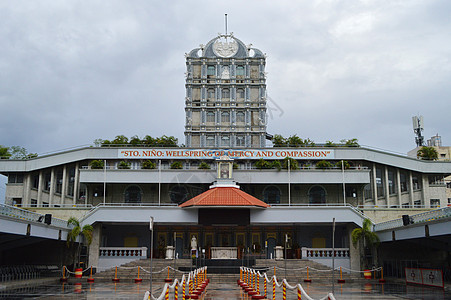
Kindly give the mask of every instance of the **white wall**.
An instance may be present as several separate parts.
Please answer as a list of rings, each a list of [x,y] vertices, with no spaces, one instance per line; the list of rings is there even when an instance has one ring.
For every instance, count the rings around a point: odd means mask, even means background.
[[[0,204],[4,204],[5,202],[5,197],[6,187],[7,177],[2,175],[0,175]]]

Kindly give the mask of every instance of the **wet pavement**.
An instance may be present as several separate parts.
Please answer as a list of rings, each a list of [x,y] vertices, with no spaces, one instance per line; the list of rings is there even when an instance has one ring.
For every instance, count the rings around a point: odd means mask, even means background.
[[[143,299],[144,294],[148,288],[148,282],[138,284],[121,282],[119,283],[103,282],[88,283],[84,281],[78,284],[73,282],[64,284],[57,282],[36,284],[8,290],[4,289],[0,289],[0,299],[139,299]],[[336,284],[334,294],[337,300],[344,299],[435,299],[451,299],[451,292],[438,288],[406,285],[401,283],[387,283],[383,284],[375,283],[360,283],[354,283]],[[206,290],[200,299],[208,300],[213,299],[217,300],[228,299],[251,299],[234,283],[215,283],[211,282],[208,286]],[[332,291],[332,285],[316,283],[317,284],[303,284],[305,290],[312,298],[317,299],[324,297],[328,292]],[[160,295],[162,290],[163,284],[154,283],[154,295]],[[287,291],[287,299],[292,300],[297,299],[295,291]],[[282,293],[281,289],[276,289],[276,299],[282,299]],[[268,298],[272,299],[271,289],[268,285]],[[170,299],[174,299],[173,292],[170,295]]]

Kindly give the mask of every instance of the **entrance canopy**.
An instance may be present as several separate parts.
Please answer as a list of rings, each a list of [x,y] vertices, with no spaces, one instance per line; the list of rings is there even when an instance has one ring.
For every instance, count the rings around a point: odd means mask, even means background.
[[[270,206],[262,201],[246,193],[238,188],[234,187],[215,187],[179,205],[179,207],[185,208],[190,207],[226,207],[230,208],[235,207],[247,207],[266,208]]]

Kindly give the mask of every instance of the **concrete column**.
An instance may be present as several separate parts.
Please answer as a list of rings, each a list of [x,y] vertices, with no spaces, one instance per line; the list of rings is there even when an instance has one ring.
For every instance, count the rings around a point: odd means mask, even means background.
[[[61,195],[60,203],[62,206],[65,202],[65,200],[67,185],[67,165],[64,165],[63,168],[62,184],[62,188]]]
[[[373,183],[372,181],[373,189],[374,205],[377,205],[378,196],[377,193],[377,188],[376,171],[376,165],[377,164],[373,163],[372,168],[372,177]]]
[[[76,199],[78,198],[79,186],[80,185],[79,178],[79,163],[77,162],[75,166],[75,173],[74,184],[73,189],[74,187],[73,196],[73,205],[77,204],[76,203]]]
[[[428,191],[429,188],[428,177],[427,175],[421,174],[421,179],[422,185],[421,187],[422,191],[423,205],[428,208],[430,208],[429,194]]]
[[[99,263],[99,251],[101,240],[101,234],[102,234],[101,230],[102,224],[98,223],[94,225],[91,245],[89,247],[89,257],[88,266],[98,267]]]
[[[384,177],[383,179],[385,191],[385,195],[387,208],[389,208],[391,203],[390,202],[389,198],[390,198],[389,182],[388,177],[388,167],[386,166],[384,166]]]
[[[24,176],[23,193],[22,206],[30,206],[31,202],[30,196],[31,188],[31,184],[32,174],[31,172],[25,175]]]
[[[409,171],[408,185],[409,189],[409,201],[410,207],[413,207],[414,203],[413,194],[413,184],[412,173],[413,172]]]
[[[356,248],[352,243],[352,235],[351,235],[354,228],[352,225],[348,224],[347,227],[348,236],[349,240],[350,258],[350,269],[355,270],[361,270],[360,261],[360,254],[361,256],[360,249],[360,243],[357,243]]]
[[[43,180],[43,172],[44,171],[40,170],[39,175],[39,179],[37,195],[37,205],[38,207],[42,205],[42,198]]]
[[[402,203],[401,202],[401,186],[400,175],[400,171],[397,167],[396,172],[396,184],[398,199],[398,203],[397,203],[401,208]]]
[[[51,171],[51,180],[49,194],[49,206],[50,208],[53,204],[53,200],[55,191],[56,184],[55,183],[55,168],[52,168]]]

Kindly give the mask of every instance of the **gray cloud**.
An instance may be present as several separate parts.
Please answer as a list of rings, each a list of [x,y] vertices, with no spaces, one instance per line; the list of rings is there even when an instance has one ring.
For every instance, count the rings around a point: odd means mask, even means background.
[[[183,144],[184,116],[184,53],[209,40],[224,29],[224,12],[229,14],[229,30],[246,43],[250,43],[267,53],[268,93],[284,111],[283,116],[273,115],[268,126],[269,133],[296,134],[320,142],[357,137],[362,144],[404,153],[415,146],[410,117],[421,113],[425,119],[427,138],[437,133],[441,134],[445,144],[450,144],[451,137],[447,127],[450,108],[451,42],[450,4],[444,1],[255,1],[201,2],[171,1],[73,1],[15,1],[1,3],[0,36],[0,144],[25,146],[29,151],[41,153],[90,143],[97,138],[112,138],[116,135],[176,135]]]

